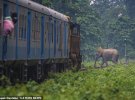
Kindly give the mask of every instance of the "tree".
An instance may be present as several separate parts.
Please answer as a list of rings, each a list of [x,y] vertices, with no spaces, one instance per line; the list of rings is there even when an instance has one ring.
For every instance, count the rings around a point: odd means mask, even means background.
[[[106,48],[113,47],[119,49],[120,52],[123,56],[124,52],[124,38],[126,38],[130,50],[134,48],[133,47],[135,48],[135,43],[134,45],[135,37],[135,23],[133,18],[135,18],[135,17],[129,17],[128,14],[132,16],[135,14],[132,14],[134,7],[134,0],[57,0],[43,0],[45,3],[47,5],[54,9],[71,17],[72,21],[79,23],[81,27],[81,50],[85,56],[89,57],[87,58],[94,56],[95,49],[99,46],[102,46]],[[127,10],[126,8],[127,6]]]

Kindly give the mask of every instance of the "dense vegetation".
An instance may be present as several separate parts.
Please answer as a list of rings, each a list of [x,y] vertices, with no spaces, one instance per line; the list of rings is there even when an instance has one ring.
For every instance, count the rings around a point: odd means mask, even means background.
[[[14,86],[5,86],[10,83],[6,77],[1,77],[0,82],[2,81],[3,86],[0,87],[0,96],[43,96],[44,100],[134,100],[135,98],[135,94],[134,96],[135,90],[135,64],[133,61],[127,65],[121,64],[117,65],[113,65],[105,68],[96,68],[98,69],[93,68],[93,62],[89,63],[83,62],[83,64],[87,69],[87,70],[75,72],[73,71],[68,71],[64,73],[60,73],[54,74],[50,73],[49,79],[44,81],[43,83],[39,84],[33,81],[31,81],[26,84],[17,84]],[[134,35],[135,29],[135,13],[133,13],[135,9],[134,0],[43,0],[43,4],[63,13],[69,16],[71,16],[72,20],[80,24],[81,26],[81,51],[84,56],[85,60],[88,60],[93,58],[95,50],[98,46],[102,46],[107,48],[109,47],[113,47],[117,48],[120,52],[122,58],[124,56],[125,44],[127,45],[127,50],[129,58],[135,58],[135,33]]]
[[[0,96],[43,96],[44,100],[134,100],[135,98],[134,92],[135,92],[135,68],[135,63],[131,63],[128,65],[115,65],[111,66],[101,69],[96,69],[91,66],[94,64],[90,63],[84,63],[84,64],[87,68],[87,70],[83,71],[76,72],[68,71],[65,73],[61,73],[53,75],[50,74],[50,79],[44,82],[45,83],[38,84],[32,81],[33,82],[29,82],[26,84],[19,84],[15,86],[9,86],[5,88],[1,87],[0,88]]]
[[[125,56],[124,55],[125,45],[126,42],[127,46],[127,52],[129,57],[131,58],[135,58],[135,51],[134,53],[135,45],[135,33],[134,35],[135,27],[135,22],[134,17],[135,19],[134,8],[134,0],[57,0],[59,1],[53,0],[43,0],[43,4],[63,13],[71,17],[73,21],[79,23],[81,26],[81,51],[84,56],[85,60],[91,58],[93,58],[95,50],[97,47],[102,46],[106,48],[113,47],[118,49],[120,52],[121,57]]]

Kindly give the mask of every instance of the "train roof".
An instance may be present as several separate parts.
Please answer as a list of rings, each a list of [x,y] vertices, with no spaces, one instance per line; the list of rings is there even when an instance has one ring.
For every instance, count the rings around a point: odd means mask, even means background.
[[[42,13],[53,17],[64,21],[68,21],[69,19],[69,17],[63,14],[52,9],[42,5],[30,0],[7,0],[14,3],[18,3],[20,5],[33,10],[39,12],[41,12]]]

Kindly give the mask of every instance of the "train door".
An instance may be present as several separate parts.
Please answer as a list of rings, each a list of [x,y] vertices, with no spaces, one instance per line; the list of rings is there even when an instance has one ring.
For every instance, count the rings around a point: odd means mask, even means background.
[[[30,42],[31,30],[31,13],[32,12],[28,11],[28,16],[27,23],[28,21],[27,26],[27,58],[31,57],[30,56]]]
[[[70,53],[69,54],[70,58],[72,61],[73,66],[77,66],[77,70],[80,69],[81,63],[80,47],[80,26],[77,24],[71,23],[70,27],[71,31],[70,40]]]
[[[72,24],[71,29],[71,36],[70,45],[70,49],[71,53],[73,53],[79,55],[80,53],[80,26],[77,24]]]

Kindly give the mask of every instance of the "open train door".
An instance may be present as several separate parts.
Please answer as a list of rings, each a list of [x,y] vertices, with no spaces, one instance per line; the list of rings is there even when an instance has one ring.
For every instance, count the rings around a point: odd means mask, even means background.
[[[70,57],[72,61],[73,65],[74,66],[78,68],[76,69],[80,69],[81,65],[81,60],[82,62],[80,52],[80,25],[75,23],[71,23],[70,26],[71,24],[70,29],[71,29],[70,40]]]

